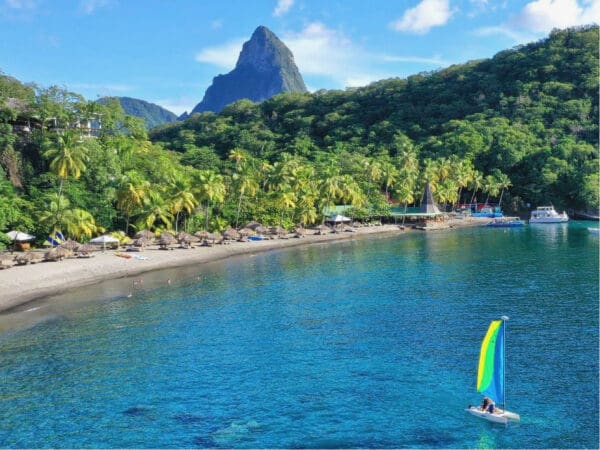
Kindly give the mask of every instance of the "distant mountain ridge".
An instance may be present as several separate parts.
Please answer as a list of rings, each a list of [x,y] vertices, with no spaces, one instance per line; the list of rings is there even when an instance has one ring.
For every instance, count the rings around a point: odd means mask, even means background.
[[[158,105],[139,99],[128,97],[103,97],[98,100],[99,103],[106,104],[109,99],[117,99],[126,114],[129,115],[139,117],[145,120],[148,129],[170,122],[176,121],[179,118],[175,114]]]
[[[208,111],[219,112],[227,105],[241,99],[248,99],[255,102],[260,102],[283,92],[307,92],[303,79],[294,61],[293,54],[277,36],[267,28],[260,25],[254,32],[250,40],[244,43],[243,47],[234,70],[225,75],[219,75],[214,78],[212,84],[206,91],[203,99],[192,111],[192,113]]]

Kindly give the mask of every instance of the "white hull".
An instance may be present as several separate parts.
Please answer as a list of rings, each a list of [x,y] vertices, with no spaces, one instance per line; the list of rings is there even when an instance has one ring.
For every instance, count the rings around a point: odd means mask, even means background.
[[[532,211],[531,216],[529,222],[530,224],[541,223],[541,224],[548,223],[563,223],[568,222],[569,218],[565,211],[559,215],[552,206],[543,206],[538,208],[534,211]]]
[[[504,411],[496,413],[488,413],[490,412],[480,410],[478,407],[472,406],[465,410],[475,416],[492,422],[497,423],[507,424],[509,420],[518,421],[520,420],[520,416],[518,414],[507,411]]]
[[[540,223],[565,223],[569,221],[568,216],[566,216],[566,214],[563,216],[547,218],[539,218],[535,219],[533,218],[529,220],[530,225],[531,224]]]

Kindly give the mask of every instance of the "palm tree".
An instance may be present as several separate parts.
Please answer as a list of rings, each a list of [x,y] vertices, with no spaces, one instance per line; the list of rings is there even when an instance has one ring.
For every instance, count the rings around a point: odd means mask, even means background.
[[[171,193],[169,200],[171,213],[175,215],[175,231],[178,231],[179,216],[181,212],[186,212],[190,215],[198,203],[191,188],[189,179],[180,173],[175,173],[171,178],[170,182],[169,182]]]
[[[116,196],[116,206],[126,217],[126,226],[125,233],[128,234],[128,231],[131,217],[135,210],[142,207],[145,198],[151,187],[150,183],[142,178],[136,171],[129,171],[121,180],[117,189]]]
[[[464,160],[457,162],[454,166],[454,177],[458,186],[457,202],[460,203],[463,189],[465,187],[471,182],[473,174],[473,168],[469,160]]]
[[[159,191],[152,191],[145,197],[144,204],[144,210],[136,225],[138,229],[146,228],[151,230],[156,228],[157,226],[161,228],[164,226],[165,228],[170,229],[172,225],[172,221],[173,217],[167,204]]]
[[[258,180],[255,172],[251,170],[250,166],[246,166],[245,168],[233,174],[232,178],[235,190],[239,193],[236,215],[236,223],[235,227],[238,228],[239,224],[239,219],[244,195],[251,196],[255,196],[259,188]]]
[[[81,136],[73,130],[69,130],[57,136],[55,145],[46,150],[43,155],[45,158],[50,160],[50,169],[60,180],[58,192],[58,196],[62,197],[63,186],[66,179],[70,176],[77,180],[86,169],[86,163],[89,158],[87,153],[87,149]]]
[[[472,196],[469,204],[473,204],[477,191],[483,186],[484,178],[482,173],[476,170],[474,170],[471,176],[471,180],[469,184],[469,185],[473,191]]]
[[[408,204],[415,202],[414,191],[414,184],[410,179],[406,179],[396,188],[395,195],[399,202],[404,204],[404,212],[403,219],[402,223],[404,224],[406,216],[407,208]]]
[[[201,170],[198,175],[198,182],[197,187],[200,200],[206,202],[206,221],[205,228],[208,230],[210,212],[211,210],[211,205],[217,202],[223,202],[225,198],[225,194],[226,190],[222,175],[218,174],[211,170]]]
[[[64,224],[68,235],[73,236],[77,241],[83,237],[90,238],[97,233],[103,231],[103,228],[97,225],[93,216],[88,212],[82,209],[75,209],[67,211],[64,217]]]
[[[385,189],[386,201],[389,197],[389,190],[396,184],[399,173],[398,169],[396,167],[390,160],[381,163],[382,177]]]
[[[493,175],[487,175],[484,180],[483,185],[483,191],[487,193],[487,195],[485,203],[487,204],[490,196],[494,197],[498,195],[500,191],[500,185],[496,179]]]
[[[70,206],[70,202],[67,198],[59,196],[58,192],[47,195],[48,201],[44,206],[44,208],[39,215],[39,219],[40,223],[45,224],[54,231],[55,231],[61,228],[63,223],[63,216]]]
[[[512,186],[512,183],[509,177],[505,174],[499,171],[496,171],[494,175],[501,190],[500,198],[498,203],[500,207],[502,207],[501,206],[504,190]]]

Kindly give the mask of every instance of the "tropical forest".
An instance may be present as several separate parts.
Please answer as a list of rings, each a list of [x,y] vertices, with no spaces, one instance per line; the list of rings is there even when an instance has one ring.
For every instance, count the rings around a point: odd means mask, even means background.
[[[364,87],[278,95],[259,104],[242,99],[217,113],[204,112],[148,130],[142,118],[125,115],[117,98],[96,103],[57,86],[45,87],[24,83],[0,72],[0,230],[19,228],[43,239],[55,229],[83,242],[105,231],[121,230],[129,236],[138,230],[219,231],[255,220],[289,229],[296,225],[309,226],[322,222],[325,211],[337,205],[349,205],[352,218],[387,220],[393,208],[418,206],[427,182],[440,208],[450,212],[460,203],[489,201],[500,205],[504,211],[519,214],[536,205],[554,204],[557,208],[597,212],[599,205],[598,110],[599,87],[599,27],[591,26],[554,31],[541,41],[500,52],[490,59],[472,61],[432,72],[379,81]]]

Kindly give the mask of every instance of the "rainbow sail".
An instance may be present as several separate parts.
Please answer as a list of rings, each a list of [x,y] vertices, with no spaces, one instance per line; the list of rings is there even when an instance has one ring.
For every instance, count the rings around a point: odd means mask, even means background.
[[[504,404],[504,320],[495,320],[491,322],[481,346],[477,382],[477,391],[491,398],[497,403]]]

